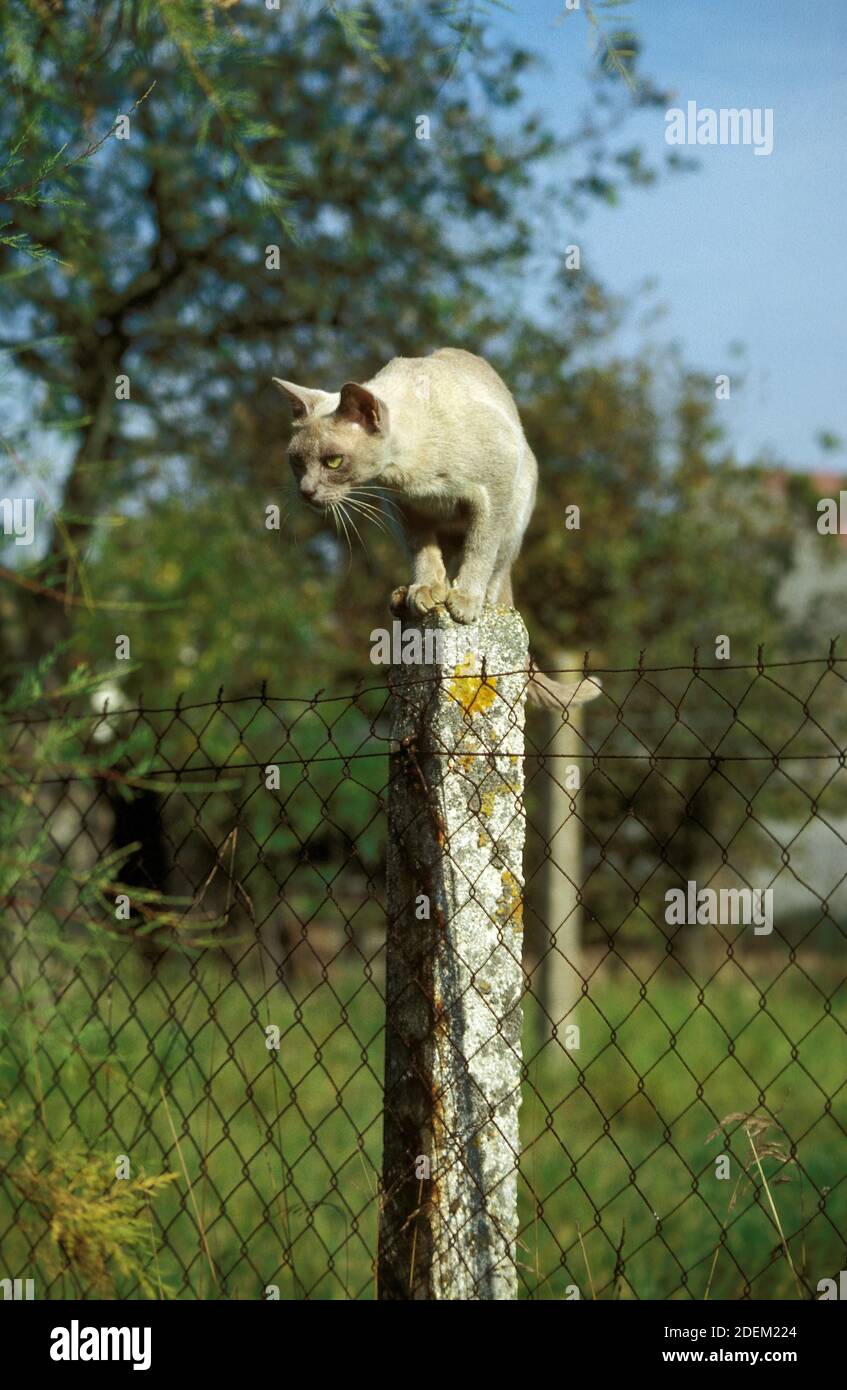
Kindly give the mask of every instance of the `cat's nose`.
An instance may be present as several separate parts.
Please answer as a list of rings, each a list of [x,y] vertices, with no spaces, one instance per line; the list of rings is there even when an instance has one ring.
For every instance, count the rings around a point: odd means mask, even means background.
[[[315,485],[305,480],[303,480],[300,485],[301,496],[308,501],[313,499],[317,490]]]

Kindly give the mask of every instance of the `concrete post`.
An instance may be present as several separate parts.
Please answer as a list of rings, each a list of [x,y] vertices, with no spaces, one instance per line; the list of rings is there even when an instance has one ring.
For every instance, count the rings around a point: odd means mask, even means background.
[[[393,716],[389,818],[383,1198],[379,1238],[379,1294],[382,1299],[482,1300],[516,1298],[518,1113],[521,1097],[523,813],[523,708],[528,660],[526,630],[517,611],[487,607],[476,625],[459,626],[441,609],[419,625],[424,639],[438,645],[422,664],[399,665],[392,670]]]
[[[564,1027],[572,1010],[582,996],[582,909],[580,899],[583,868],[583,827],[577,812],[581,797],[580,789],[585,770],[585,759],[578,756],[587,750],[582,736],[583,710],[581,706],[570,705],[566,720],[558,710],[549,712],[550,735],[545,748],[547,802],[546,835],[549,856],[546,860],[544,903],[545,937],[542,948],[548,950],[541,969],[542,995],[550,1035],[563,1042]],[[564,681],[576,679],[582,661],[569,654],[561,654],[558,663],[561,670],[575,673],[558,677]]]

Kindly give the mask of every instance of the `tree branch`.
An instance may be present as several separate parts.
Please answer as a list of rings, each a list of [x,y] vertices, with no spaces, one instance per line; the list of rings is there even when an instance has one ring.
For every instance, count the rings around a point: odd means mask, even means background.
[[[13,200],[38,188],[46,179],[59,177],[76,165],[94,155],[114,134],[122,117],[119,116],[105,135],[98,140],[91,142],[87,148],[62,165],[47,170],[27,181],[7,190],[0,189],[0,202]],[[134,103],[129,112],[136,110],[147,97],[156,85],[156,79]]]

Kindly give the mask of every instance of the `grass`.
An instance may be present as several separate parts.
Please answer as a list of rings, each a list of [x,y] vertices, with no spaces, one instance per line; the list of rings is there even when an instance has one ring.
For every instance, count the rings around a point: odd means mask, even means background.
[[[59,1153],[71,1147],[113,1164],[126,1155],[134,1178],[176,1174],[137,1211],[151,1235],[137,1267],[111,1270],[111,1290],[122,1297],[257,1298],[372,1298],[379,1213],[383,1031],[380,956],[370,970],[353,951],[285,987],[263,978],[254,946],[238,968],[212,950],[191,961],[169,956],[152,975],[137,953],[90,959],[82,972],[52,968],[49,985],[33,958],[30,987],[3,1012],[0,1074],[3,1096],[34,1144]],[[843,1267],[847,1223],[843,1152],[847,1106],[844,989],[834,992],[833,965],[822,958],[815,978],[773,953],[752,972],[726,960],[703,994],[673,959],[636,956],[624,966],[608,958],[594,965],[589,994],[572,1016],[580,1030],[578,1051],[543,1036],[539,1011],[531,995],[525,1005],[519,1258],[522,1296],[608,1298],[797,1298]],[[105,1291],[51,1247],[49,1212],[24,1199],[8,1177],[0,1182],[0,1236],[4,1274],[36,1278],[37,1297],[98,1296]]]
[[[678,966],[669,960],[653,973],[645,968],[602,973],[578,1008],[582,1047],[565,1058],[560,1044],[547,1044],[531,1066],[523,1120],[522,1251],[535,1297],[564,1297],[573,1284],[584,1296],[636,1298],[797,1298],[797,1283],[786,1250],[808,1286],[842,1266],[847,1203],[842,1160],[847,1105],[845,1094],[844,1004],[825,1013],[820,991],[798,971],[770,965],[770,981],[763,990],[726,965],[705,991],[705,1004]]]

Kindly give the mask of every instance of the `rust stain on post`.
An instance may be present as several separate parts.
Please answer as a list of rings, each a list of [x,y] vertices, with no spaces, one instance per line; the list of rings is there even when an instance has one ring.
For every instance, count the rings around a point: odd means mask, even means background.
[[[443,657],[441,666],[403,666],[392,670],[393,705],[387,877],[388,905],[383,1190],[380,1223],[378,1286],[381,1299],[511,1299],[516,1297],[517,1178],[521,1065],[523,782],[523,696],[528,660],[524,625],[514,609],[486,609],[477,625],[460,628],[441,610],[422,624],[441,628]]]

